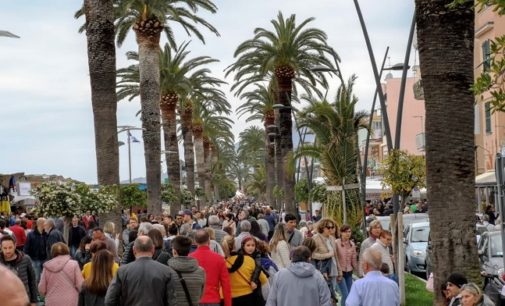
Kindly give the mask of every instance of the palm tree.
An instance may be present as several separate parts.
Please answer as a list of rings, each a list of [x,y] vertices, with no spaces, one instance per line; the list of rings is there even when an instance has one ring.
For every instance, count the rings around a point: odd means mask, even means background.
[[[321,163],[321,167],[327,181],[331,185],[343,185],[357,182],[358,178],[357,166],[359,162],[359,150],[356,144],[358,131],[363,128],[367,128],[366,122],[367,116],[366,112],[355,112],[355,106],[358,100],[353,94],[353,87],[356,77],[352,76],[346,84],[341,84],[337,92],[335,102],[331,103],[325,100],[321,101],[310,100],[311,104],[300,112],[299,116],[300,120],[300,126],[308,128],[314,132],[316,136],[316,143],[313,145],[302,145],[299,155],[309,155],[319,159]],[[359,195],[352,190],[350,208],[359,213],[361,209],[354,209]],[[329,215],[336,216],[340,209],[334,210],[335,206],[331,206],[328,211]],[[339,206],[342,201],[337,201]]]
[[[256,126],[252,126],[243,131],[239,135],[239,142],[238,153],[241,158],[248,167],[255,169],[259,167],[263,164],[264,166],[265,156],[265,134],[264,130]]]
[[[187,57],[191,51],[186,51],[189,42],[183,44],[178,48],[173,51],[167,43],[162,51],[160,64],[161,80],[161,99],[160,103],[164,134],[166,157],[169,180],[174,187],[178,196],[180,195],[180,187],[181,181],[177,131],[176,122],[176,109],[179,102],[179,97],[185,97],[193,88],[191,80],[196,77],[190,73],[198,74],[209,71],[205,69],[194,71],[204,65],[215,62],[216,60],[206,56],[202,56],[189,59]],[[173,211],[180,211],[180,202],[174,206]]]
[[[200,107],[194,104],[200,103],[202,107],[218,112],[230,113],[230,105],[227,101],[223,92],[217,88],[225,82],[209,75],[210,69],[200,69],[193,72],[189,78],[191,83],[191,89],[188,95],[180,99],[179,112],[181,120],[181,131],[183,139],[183,144],[185,160],[186,174],[186,183],[189,191],[194,195],[195,193],[195,166],[194,161],[195,161],[193,137],[193,118],[194,108]],[[199,127],[196,128],[197,132],[201,130]]]
[[[160,58],[159,43],[161,32],[165,32],[170,44],[175,47],[175,43],[172,30],[167,21],[175,21],[184,28],[188,34],[193,34],[203,41],[203,37],[194,24],[201,24],[217,34],[217,30],[207,22],[195,14],[199,8],[215,13],[218,8],[209,0],[168,0],[164,1],[150,0],[119,0],[117,10],[119,17],[116,23],[118,46],[123,43],[129,31],[133,29],[136,34],[136,38],[139,48],[139,69],[141,110],[146,168],[146,173],[148,201],[148,210],[152,213],[157,214],[161,213],[160,190],[161,186],[160,151],[161,153],[160,130],[160,72],[159,68]]]
[[[116,86],[116,61],[114,41],[114,19],[113,0],[84,0],[86,22],[85,26],[88,49],[88,61],[91,89],[91,98],[94,121],[98,184],[103,186],[108,185],[119,185],[119,159],[117,129],[117,119],[116,115],[117,109]],[[120,225],[120,214],[118,210],[100,216],[104,222],[113,221],[116,225]]]
[[[439,288],[448,275],[454,271],[463,271],[470,281],[480,282],[478,257],[475,239],[474,146],[474,96],[469,89],[473,82],[474,67],[468,63],[473,63],[474,39],[474,1],[463,1],[452,8],[447,5],[453,1],[431,0],[415,0],[416,12],[417,34],[426,110],[426,153],[428,198],[430,199],[430,234],[433,250],[435,288]],[[437,291],[434,305],[442,305],[442,294]]]
[[[210,172],[209,165],[205,164],[209,157],[210,142],[210,137],[216,137],[220,136],[231,138],[233,133],[231,132],[233,121],[227,117],[221,116],[221,107],[224,107],[225,114],[230,114],[229,110],[230,106],[224,97],[224,93],[216,88],[202,88],[206,93],[204,98],[198,98],[194,100],[193,109],[193,119],[192,123],[194,139],[194,146],[197,170],[199,186],[205,193],[205,198],[201,199],[201,203],[205,205],[207,200],[212,198],[210,187],[210,179],[207,174]],[[223,98],[225,100],[214,99],[211,93]],[[206,157],[205,148],[207,145],[207,159]],[[221,101],[225,105],[220,105]]]
[[[279,132],[281,136],[280,145],[284,168],[282,181],[284,190],[286,210],[291,213],[296,213],[294,188],[295,182],[294,172],[287,171],[288,163],[291,159],[293,149],[292,130],[292,113],[291,104],[293,83],[297,84],[307,92],[317,92],[315,86],[319,83],[324,86],[328,85],[324,76],[321,72],[314,72],[310,69],[317,66],[323,66],[334,70],[333,63],[325,56],[330,55],[336,59],[336,54],[327,44],[327,35],[319,29],[306,27],[314,18],[307,19],[296,25],[295,14],[284,20],[283,14],[279,12],[277,19],[271,21],[274,28],[273,32],[263,28],[256,28],[255,37],[242,43],[236,50],[234,55],[237,59],[228,69],[227,74],[235,72],[235,83],[233,88],[239,96],[248,85],[263,81],[269,77],[274,77],[277,91],[276,96],[276,104],[279,104]]]
[[[213,147],[212,152],[212,161],[213,159],[211,170],[211,184],[214,190],[214,197],[217,201],[223,198],[230,198],[235,194],[236,188],[234,178],[235,180],[235,157],[236,157],[234,140],[232,136],[231,141],[224,138],[213,139],[212,142]]]
[[[161,53],[160,65],[161,99],[160,104],[163,126],[165,144],[166,158],[169,180],[173,186],[178,196],[180,196],[180,168],[176,122],[176,114],[177,104],[182,100],[178,97],[185,97],[192,91],[194,87],[198,87],[200,83],[195,81],[201,80],[210,70],[203,68],[193,71],[200,66],[217,61],[205,56],[190,59],[185,59],[189,53],[186,49],[188,44],[187,42],[173,52],[167,43]],[[127,59],[136,61],[136,63],[125,68],[119,69],[117,73],[119,80],[117,83],[118,93],[118,101],[126,98],[130,101],[140,95],[138,56],[137,52],[127,52]],[[181,202],[176,202],[170,210],[176,212],[180,210]],[[194,194],[194,187],[190,187],[190,191]]]
[[[262,85],[258,85],[254,90],[243,93],[240,98],[246,100],[243,104],[237,108],[237,113],[239,114],[239,118],[249,112],[249,117],[247,117],[246,122],[257,120],[262,120],[264,125],[265,158],[266,180],[266,201],[271,206],[274,202],[273,191],[274,187],[277,183],[276,179],[275,146],[275,138],[270,139],[269,134],[274,132],[271,128],[275,126],[275,114],[273,106],[275,103],[275,95],[271,87],[267,88]],[[283,169],[279,167],[281,171]]]
[[[265,195],[266,191],[266,173],[264,165],[260,165],[255,172],[251,174],[250,179],[245,183],[246,189],[247,194],[254,195],[257,200],[261,201],[265,201],[266,199]]]

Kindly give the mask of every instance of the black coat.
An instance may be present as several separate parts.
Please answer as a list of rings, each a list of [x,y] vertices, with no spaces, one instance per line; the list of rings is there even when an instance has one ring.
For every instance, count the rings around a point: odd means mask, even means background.
[[[141,257],[131,263],[120,267],[115,277],[109,287],[105,299],[105,305],[108,306],[174,306],[176,302],[175,293],[175,283],[177,277],[171,268],[153,260],[149,257]]]
[[[70,246],[79,247],[81,240],[86,236],[86,232],[84,228],[80,226],[74,227],[72,226],[69,231],[68,244]]]
[[[12,261],[6,262],[2,253],[0,253],[0,263],[7,267],[17,275],[23,283],[28,294],[31,303],[36,303],[38,300],[38,292],[36,279],[34,271],[32,266],[32,262],[29,256],[20,251],[16,250],[17,255],[16,259]]]
[[[165,265],[168,265],[168,260],[173,256],[166,251],[162,249],[156,249],[155,252],[154,256],[153,254],[153,259]]]
[[[79,297],[78,306],[104,306],[105,304],[105,296],[99,296],[94,294],[90,292],[83,286],[83,287],[80,292]]]
[[[47,259],[46,246],[47,235],[43,232],[44,233],[40,233],[36,228],[34,230],[28,233],[27,239],[24,246],[24,253],[30,256],[31,260],[37,260],[44,261]]]
[[[65,241],[63,236],[61,232],[55,228],[53,228],[47,235],[46,246],[46,250],[47,258],[48,260],[52,258],[51,253],[51,249],[54,244],[58,242],[61,242],[65,243]]]

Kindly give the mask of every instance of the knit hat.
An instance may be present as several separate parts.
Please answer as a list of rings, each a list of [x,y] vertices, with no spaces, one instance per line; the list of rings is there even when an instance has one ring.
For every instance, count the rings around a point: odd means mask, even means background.
[[[447,280],[448,283],[451,283],[455,285],[459,288],[460,288],[465,284],[468,282],[466,278],[463,274],[456,272],[450,275]]]

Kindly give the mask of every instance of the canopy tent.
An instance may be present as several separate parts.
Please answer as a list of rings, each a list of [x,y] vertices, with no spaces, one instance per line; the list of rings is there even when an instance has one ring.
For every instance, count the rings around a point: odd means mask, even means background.
[[[490,171],[481,174],[475,177],[475,185],[478,187],[492,186],[496,185],[496,180],[495,171]]]

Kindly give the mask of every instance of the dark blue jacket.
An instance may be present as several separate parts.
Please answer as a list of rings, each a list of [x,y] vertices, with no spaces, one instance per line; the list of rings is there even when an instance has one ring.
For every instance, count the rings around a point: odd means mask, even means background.
[[[28,233],[27,239],[24,246],[24,253],[30,256],[31,260],[39,260],[44,261],[47,259],[46,246],[47,235],[44,233],[40,233],[36,228],[34,230]]]

